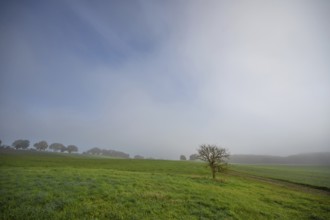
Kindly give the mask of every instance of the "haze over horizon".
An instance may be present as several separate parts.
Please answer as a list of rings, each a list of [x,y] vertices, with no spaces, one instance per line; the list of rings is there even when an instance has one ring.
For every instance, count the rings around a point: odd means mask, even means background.
[[[78,145],[80,152],[96,147],[123,151],[133,156],[137,154],[149,157],[178,159],[180,154],[188,156],[195,152],[200,144],[217,144],[227,148],[234,154],[288,155],[297,153],[330,151],[330,1],[323,0],[281,1],[153,1],[149,0],[141,1],[68,1],[14,0],[0,2],[0,104],[0,141],[10,145],[15,139],[28,139],[32,144],[40,140]]]

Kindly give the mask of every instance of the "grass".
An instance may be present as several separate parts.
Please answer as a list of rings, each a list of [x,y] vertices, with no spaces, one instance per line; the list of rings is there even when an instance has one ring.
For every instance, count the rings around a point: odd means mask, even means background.
[[[284,180],[290,182],[319,187],[328,188],[330,191],[330,166],[304,166],[282,165],[239,165],[231,165],[231,169],[237,171],[259,176],[267,177],[280,180]]]
[[[10,151],[12,152],[0,152],[0,219],[330,219],[330,205],[329,194],[303,191],[298,188],[287,188],[238,175],[224,174],[215,181],[210,178],[210,173],[203,163],[197,163],[186,161],[138,160],[108,159],[100,159],[74,155],[32,152]]]

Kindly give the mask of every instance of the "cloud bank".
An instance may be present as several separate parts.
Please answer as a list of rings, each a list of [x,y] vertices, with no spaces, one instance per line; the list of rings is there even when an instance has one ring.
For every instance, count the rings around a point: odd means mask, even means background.
[[[82,1],[60,1],[55,3],[14,1],[3,5],[1,12],[0,62],[1,80],[0,138],[9,144],[17,138],[28,138],[33,142],[44,139],[50,142],[61,142],[65,144],[76,144],[82,151],[94,147],[108,148],[124,151],[132,155],[139,154],[161,158],[177,159],[181,153],[188,155],[194,153],[199,144],[207,143],[218,144],[228,148],[233,153],[266,154],[285,155],[293,153],[330,150],[330,65],[328,61],[330,56],[329,42],[330,37],[329,14],[330,4],[326,1],[234,1],[181,2],[173,1],[94,2]]]

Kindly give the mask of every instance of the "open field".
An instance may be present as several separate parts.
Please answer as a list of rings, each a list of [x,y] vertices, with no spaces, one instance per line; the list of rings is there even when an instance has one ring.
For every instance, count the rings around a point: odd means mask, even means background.
[[[258,176],[267,177],[275,179],[282,180],[295,183],[304,184],[318,187],[322,188],[322,187],[330,189],[330,166],[304,166],[282,165],[242,165],[234,164],[236,165],[231,165],[231,169],[237,171]]]
[[[15,151],[0,152],[0,219],[7,219],[330,219],[330,197],[328,192],[314,189],[310,191],[303,190],[299,187],[285,187],[242,175],[234,175],[229,172],[218,177],[217,181],[210,180],[210,173],[203,163],[184,161],[134,160],[95,158],[76,155]]]

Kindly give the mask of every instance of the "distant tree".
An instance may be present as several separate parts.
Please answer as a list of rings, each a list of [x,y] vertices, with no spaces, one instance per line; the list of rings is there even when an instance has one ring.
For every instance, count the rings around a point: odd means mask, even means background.
[[[26,149],[28,148],[30,143],[29,140],[24,140],[20,139],[15,141],[14,141],[12,145],[15,149]]]
[[[124,153],[124,152],[114,150],[110,150],[105,149],[101,150],[101,154],[105,156],[115,157],[122,158],[129,158],[129,154]]]
[[[48,147],[48,143],[45,141],[41,141],[36,143],[35,142],[34,146],[37,150],[42,151],[46,150]]]
[[[63,144],[59,143],[54,143],[50,145],[49,148],[50,149],[54,151],[54,152],[63,151],[61,150],[66,148],[65,147]]]
[[[190,154],[189,160],[197,160],[199,156],[198,154],[192,154],[191,156]]]
[[[78,152],[78,147],[74,145],[68,145],[67,150],[69,153],[74,152]]]
[[[180,160],[186,160],[186,157],[184,155],[180,155]]]
[[[144,159],[144,157],[139,155],[135,155],[134,158],[135,159]]]
[[[198,150],[199,158],[200,159],[207,162],[209,167],[211,168],[212,176],[214,180],[215,178],[216,172],[218,172],[222,171],[222,170],[226,164],[226,159],[228,159],[230,155],[226,149],[224,148],[217,147],[216,145],[205,145],[205,144],[200,146]]]
[[[67,151],[67,147],[63,145],[62,147],[61,145],[60,152],[64,153],[63,152]]]
[[[2,141],[0,139],[0,148],[5,149],[7,147],[4,143],[2,146]]]
[[[88,154],[98,155],[102,153],[102,150],[96,147],[93,148],[87,151]]]
[[[7,145],[3,145],[2,147],[8,150],[12,150],[13,148],[11,146]]]
[[[102,149],[100,149],[96,147],[91,149],[85,152],[87,153],[85,154],[100,155],[113,157],[124,158],[129,158],[129,154],[126,154],[126,153],[114,150]]]

